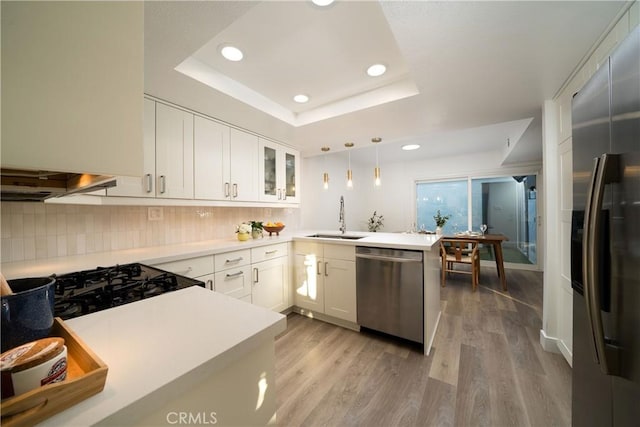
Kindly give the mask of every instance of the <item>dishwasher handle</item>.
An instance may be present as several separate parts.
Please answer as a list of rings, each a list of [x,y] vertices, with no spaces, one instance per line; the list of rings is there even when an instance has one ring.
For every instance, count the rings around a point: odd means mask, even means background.
[[[370,259],[374,260],[383,261],[397,262],[402,263],[422,263],[422,259],[410,258],[395,257],[380,255],[376,255],[356,253],[356,258]]]

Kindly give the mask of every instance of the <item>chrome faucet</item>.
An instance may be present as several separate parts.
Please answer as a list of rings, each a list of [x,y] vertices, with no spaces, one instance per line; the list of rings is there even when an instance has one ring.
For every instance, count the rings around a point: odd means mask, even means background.
[[[340,208],[339,215],[340,227],[339,229],[343,235],[346,231],[346,226],[344,208],[344,199],[342,195],[340,198]]]

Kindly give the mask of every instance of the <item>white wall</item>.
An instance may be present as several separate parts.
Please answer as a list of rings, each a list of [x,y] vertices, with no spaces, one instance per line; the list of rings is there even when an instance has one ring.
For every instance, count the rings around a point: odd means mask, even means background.
[[[380,159],[382,186],[378,188],[373,186],[373,158],[371,164],[352,164],[354,179],[354,190],[346,190],[345,182],[347,165],[347,157],[345,153],[339,153],[303,159],[303,193],[301,207],[301,227],[308,229],[338,229],[338,212],[340,195],[344,195],[347,224],[347,229],[367,231],[366,223],[374,210],[384,216],[384,227],[381,231],[390,232],[406,231],[410,229],[415,221],[415,181],[466,177],[470,175],[479,176],[510,175],[515,172],[537,171],[540,165],[530,165],[506,168],[501,166],[502,152],[497,151],[474,153],[452,157],[427,159],[389,164]],[[330,175],[330,190],[322,191],[322,174],[326,168]]]

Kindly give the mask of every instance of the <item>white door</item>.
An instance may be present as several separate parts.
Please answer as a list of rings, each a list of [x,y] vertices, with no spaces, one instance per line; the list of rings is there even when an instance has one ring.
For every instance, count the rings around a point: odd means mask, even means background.
[[[155,101],[144,98],[144,105],[143,140],[143,175],[140,177],[117,176],[117,186],[107,189],[107,196],[155,197],[155,167],[156,163],[155,156],[155,145],[156,133],[155,126],[156,122],[155,111]]]
[[[221,200],[228,199],[230,190],[225,183],[229,181],[229,177],[224,175],[229,160],[227,151],[229,142],[229,127],[211,120],[196,116],[194,120],[194,195],[195,199],[214,200]]]
[[[255,264],[253,266],[252,303],[276,311],[281,311],[286,308],[287,270],[287,257],[282,257]]]
[[[355,262],[335,259],[325,259],[324,266],[324,296],[325,314],[355,323],[357,319],[356,300],[356,279]]]
[[[156,160],[157,184],[156,196],[166,198],[178,198],[193,199],[193,114],[156,102]]]
[[[323,264],[322,258],[313,253],[305,253],[307,254],[295,253],[294,278],[295,276],[294,291],[295,305],[301,308],[312,310],[317,312],[324,313],[325,302],[324,301],[324,287]]]
[[[258,174],[259,170],[258,159],[258,137],[254,135],[231,128],[229,148],[230,187],[231,200],[244,201],[259,201],[258,188]]]

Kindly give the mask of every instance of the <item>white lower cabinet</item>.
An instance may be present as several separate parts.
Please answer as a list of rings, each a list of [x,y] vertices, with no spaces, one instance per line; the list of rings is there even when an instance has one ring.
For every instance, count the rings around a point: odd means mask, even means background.
[[[285,310],[290,306],[289,289],[289,252],[287,243],[280,243],[253,248],[179,260],[153,265],[158,268],[205,282],[207,288],[220,293],[279,312]]]
[[[287,244],[278,244],[255,248],[251,249],[252,267],[252,303],[275,311],[281,311],[288,308],[288,289],[289,279],[288,251]]]
[[[237,251],[220,254],[216,254],[214,258],[215,272],[214,291],[222,293],[251,303],[251,267],[250,250]]]
[[[355,263],[355,247],[350,245],[338,245],[301,242],[295,242],[294,291],[295,305],[301,308],[355,323],[357,319]]]

